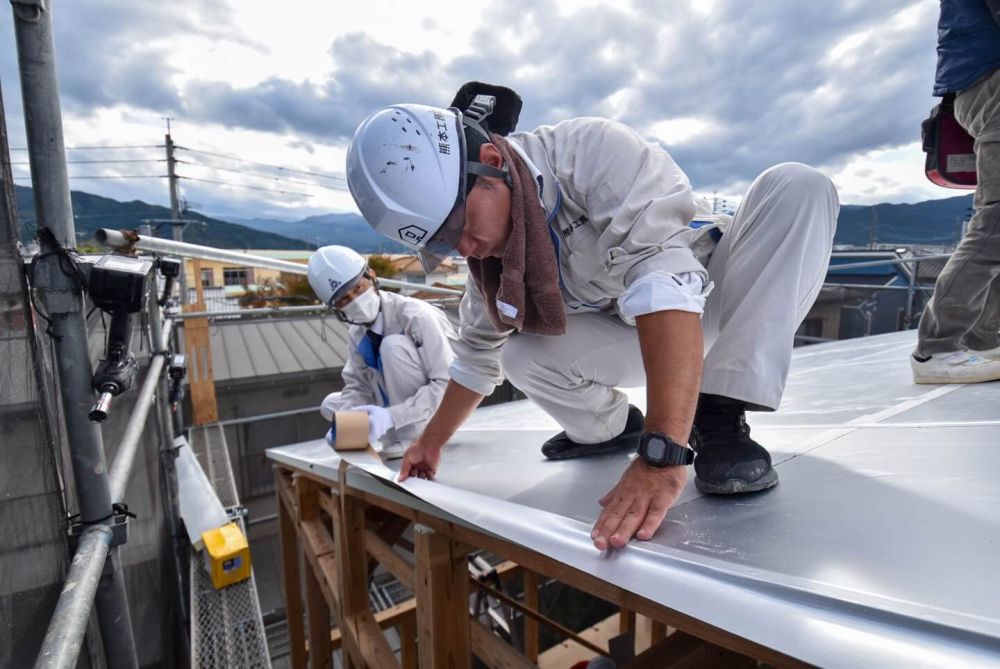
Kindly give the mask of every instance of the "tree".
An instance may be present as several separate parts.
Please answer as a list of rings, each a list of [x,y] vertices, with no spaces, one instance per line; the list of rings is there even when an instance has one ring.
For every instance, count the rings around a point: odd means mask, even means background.
[[[373,254],[368,257],[368,264],[379,278],[390,279],[394,277],[397,273],[390,258],[385,255],[381,255]]]

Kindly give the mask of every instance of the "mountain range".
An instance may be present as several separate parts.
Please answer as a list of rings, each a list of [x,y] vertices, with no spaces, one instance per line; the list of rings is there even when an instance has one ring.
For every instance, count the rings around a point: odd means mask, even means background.
[[[907,246],[926,246],[953,245],[960,239],[963,223],[971,214],[972,194],[910,204],[843,205],[839,214],[835,245],[867,246],[874,236],[875,243]],[[349,246],[361,252],[407,252],[402,245],[389,241],[371,229],[358,214],[328,214],[295,221],[255,218],[228,218],[229,222],[238,223],[254,229],[296,237],[318,245],[337,244]]]
[[[383,237],[370,228],[360,215],[349,213],[324,214],[293,221],[259,218],[214,218],[189,210],[183,217],[197,220],[200,224],[187,226],[184,233],[184,241],[228,249],[311,249],[330,244],[342,244],[363,253],[380,252],[386,253],[405,252],[404,247]],[[907,245],[954,245],[960,237],[963,223],[971,214],[972,194],[910,204],[842,205],[834,243],[844,245],[865,246],[872,240],[880,244]],[[169,208],[139,201],[123,202],[79,191],[71,191],[78,241],[90,240],[99,227],[136,228],[146,219],[170,219]],[[30,188],[15,186],[23,240],[27,242],[34,234],[34,206]],[[158,236],[170,236],[167,226],[162,226]]]
[[[148,219],[169,220],[171,212],[169,208],[150,204],[138,200],[124,202],[80,191],[71,191],[71,199],[78,242],[92,241],[98,228],[136,229]],[[299,239],[230,223],[192,211],[186,211],[182,218],[198,221],[185,227],[183,239],[187,242],[227,249],[312,249],[317,247]],[[22,240],[27,243],[34,235],[36,228],[32,188],[15,185],[15,195]],[[172,237],[168,224],[158,228],[157,237]]]
[[[256,230],[291,236],[320,246],[334,244],[348,246],[362,253],[406,253],[407,249],[402,244],[392,241],[373,230],[360,215],[349,213],[315,215],[295,222],[260,218],[242,218],[226,217],[229,222],[245,226]]]

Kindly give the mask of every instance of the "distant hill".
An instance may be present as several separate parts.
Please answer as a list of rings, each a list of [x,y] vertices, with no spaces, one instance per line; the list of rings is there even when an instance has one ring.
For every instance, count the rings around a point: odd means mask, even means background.
[[[229,221],[259,230],[286,235],[302,239],[319,246],[335,244],[347,246],[361,253],[407,253],[407,249],[401,244],[394,242],[374,231],[360,215],[349,213],[312,216],[296,221],[286,221],[257,218],[250,219],[227,217]]]
[[[78,242],[92,240],[97,229],[105,227],[119,229],[135,229],[146,219],[170,219],[170,208],[150,204],[140,201],[123,202],[79,191],[70,191]],[[184,241],[192,243],[228,249],[272,249],[291,250],[316,248],[303,240],[219,220],[191,211],[184,213],[184,218],[201,220],[205,225],[189,225],[184,232]],[[17,206],[22,228],[22,241],[29,241],[35,235],[34,204],[30,187],[15,186]],[[158,236],[171,237],[169,226],[159,228]]]
[[[973,195],[968,195],[911,204],[843,205],[840,212],[835,243],[846,245],[868,245],[873,210],[878,210],[875,225],[875,242],[885,244],[914,245],[947,245],[957,243],[961,229],[961,221],[968,217]],[[357,214],[328,214],[294,221],[255,218],[251,219],[228,218],[233,222],[263,231],[274,232],[303,239],[318,245],[339,244],[354,248],[360,252],[406,252],[406,248],[375,233]]]
[[[954,245],[961,236],[962,222],[969,217],[973,195],[966,195],[911,204],[880,204],[872,206],[842,205],[835,240],[836,244],[865,245],[869,243],[874,211],[875,237],[876,243],[907,245]]]
[[[185,241],[228,249],[309,249],[328,244],[342,244],[363,253],[379,252],[392,253],[406,252],[406,248],[376,233],[359,215],[350,213],[326,214],[293,221],[256,218],[229,218],[225,221],[188,211],[185,217],[203,221],[205,226],[189,226],[185,231]],[[970,215],[972,194],[911,204],[845,205],[841,207],[835,243],[847,245],[867,245],[875,211],[875,242],[883,244],[914,245],[949,245],[958,241],[962,222]],[[143,219],[165,219],[171,216],[168,208],[139,201],[123,202],[79,191],[71,191],[78,241],[91,240],[95,230],[102,227],[137,228]],[[22,239],[27,242],[34,234],[34,208],[30,187],[15,186],[18,209],[22,224]],[[170,236],[165,225],[160,230],[160,236]]]

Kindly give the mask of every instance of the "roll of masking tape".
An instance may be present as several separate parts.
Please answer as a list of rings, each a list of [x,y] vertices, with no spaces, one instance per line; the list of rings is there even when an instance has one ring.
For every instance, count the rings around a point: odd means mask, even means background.
[[[368,448],[368,438],[369,420],[367,412],[361,411],[337,411],[334,415],[334,420],[336,427],[336,437],[333,448],[338,451],[361,450]]]

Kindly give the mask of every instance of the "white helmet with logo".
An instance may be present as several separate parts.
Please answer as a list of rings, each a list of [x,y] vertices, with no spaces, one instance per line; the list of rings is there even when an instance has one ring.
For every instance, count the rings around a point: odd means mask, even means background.
[[[355,285],[365,273],[367,262],[362,256],[353,250],[344,246],[333,245],[320,248],[309,258],[307,276],[311,287],[319,299],[328,306],[333,307],[334,302]]]
[[[454,250],[461,237],[465,219],[466,175],[473,174],[510,179],[507,171],[467,160],[465,129],[473,130],[490,139],[480,123],[492,110],[493,96],[478,96],[465,115],[456,108],[447,109],[415,104],[392,105],[375,112],[362,122],[355,133],[347,155],[347,177],[350,191],[363,216],[372,228],[389,238],[401,242],[419,254],[425,269],[429,272]]]

